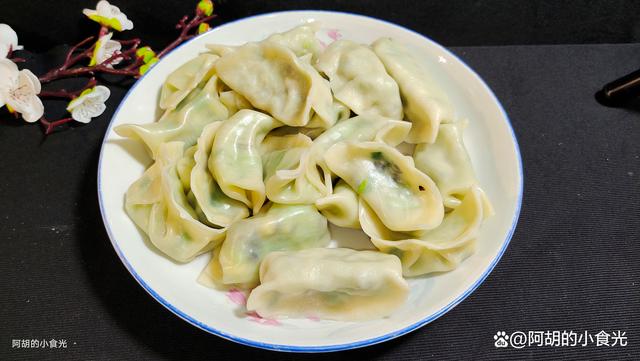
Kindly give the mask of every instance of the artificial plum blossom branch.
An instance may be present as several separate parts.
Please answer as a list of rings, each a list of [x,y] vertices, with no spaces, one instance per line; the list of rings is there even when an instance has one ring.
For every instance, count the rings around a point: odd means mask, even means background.
[[[60,79],[73,77],[92,76],[85,86],[75,91],[69,91],[65,89],[41,91],[40,98],[62,98],[71,100],[66,110],[73,113],[71,117],[50,121],[43,116],[39,120],[43,127],[45,135],[51,134],[58,126],[75,121],[86,123],[103,112],[105,108],[104,103],[109,96],[108,88],[97,85],[95,76],[99,74],[113,74],[127,77],[138,78],[145,73],[163,56],[185,41],[210,29],[208,22],[216,17],[213,13],[213,4],[211,0],[200,0],[193,17],[183,16],[175,27],[181,31],[178,37],[157,54],[148,47],[140,47],[141,39],[116,40],[112,39],[113,33],[109,30],[121,31],[133,29],[133,23],[116,7],[103,0],[98,2],[95,10],[84,9],[83,13],[90,19],[101,25],[97,38],[90,36],[69,49],[62,64],[40,76],[37,80],[41,83],[48,83]],[[14,42],[17,46],[17,35]],[[12,51],[9,46],[9,56]]]

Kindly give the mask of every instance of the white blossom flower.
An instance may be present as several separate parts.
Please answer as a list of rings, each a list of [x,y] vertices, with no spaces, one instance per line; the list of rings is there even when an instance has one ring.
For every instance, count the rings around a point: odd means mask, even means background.
[[[96,10],[87,9],[83,9],[83,14],[90,18],[90,19],[99,23],[104,26],[112,28],[118,31],[129,30],[133,29],[133,23],[127,18],[126,14],[122,13],[119,8],[110,4],[107,0],[102,0],[97,3]]]
[[[119,52],[122,46],[120,42],[111,40],[113,33],[109,33],[99,38],[94,47],[94,49],[89,65],[93,66],[97,64],[100,64],[111,57],[115,52]],[[108,64],[105,65],[110,68],[122,61],[122,58],[117,58],[112,61]]]
[[[66,109],[71,113],[73,119],[82,123],[89,123],[92,118],[100,116],[105,111],[106,107],[105,103],[110,95],[110,90],[104,86],[100,85],[93,88],[88,89],[82,92],[79,97],[72,100],[68,105]]]
[[[20,50],[24,48],[20,45],[18,45],[18,38],[16,33],[9,25],[5,24],[0,24],[0,58],[6,58],[10,50]]]
[[[10,111],[20,113],[25,121],[30,122],[34,122],[41,118],[44,112],[44,107],[37,95],[40,93],[41,87],[40,81],[32,72],[27,69],[19,70],[16,64],[7,59],[0,59],[0,107],[7,105]]]

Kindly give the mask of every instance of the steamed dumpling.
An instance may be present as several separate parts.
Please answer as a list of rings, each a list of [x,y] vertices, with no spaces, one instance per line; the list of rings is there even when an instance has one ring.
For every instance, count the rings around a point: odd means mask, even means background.
[[[402,278],[401,265],[397,257],[372,251],[357,251],[345,248],[316,248],[298,251],[274,252],[267,255],[260,267],[260,285],[252,291],[248,298],[247,310],[256,311],[260,316],[271,318],[283,317],[296,318],[315,317],[343,321],[363,321],[389,316],[407,300],[409,289],[407,282]]]
[[[285,204],[312,204],[318,199],[329,194],[331,190],[327,186],[321,174],[310,157],[311,139],[303,134],[277,136],[272,134],[266,138],[261,146],[267,198],[274,202]]]
[[[333,193],[323,198],[318,199],[315,203],[316,207],[331,223],[341,227],[360,229],[359,216],[359,202],[358,195],[344,180],[339,180],[334,188]]]
[[[328,150],[325,155],[325,161],[330,170],[356,190],[360,196],[376,213],[381,220],[388,228],[398,231],[408,231],[432,229],[438,226],[442,220],[444,213],[441,196],[436,186],[430,178],[415,167],[411,158],[404,155],[394,148],[383,143],[377,142],[343,142],[335,145]]]
[[[311,22],[296,27],[283,33],[277,33],[270,36],[264,40],[278,44],[291,50],[296,56],[301,57],[312,56],[309,60],[314,63],[322,49],[322,47],[319,41],[314,35],[318,30],[319,26],[319,22]],[[235,46],[216,44],[207,44],[206,47],[212,54],[222,56],[237,50],[241,46]]]
[[[286,250],[296,250],[327,246],[330,239],[327,221],[312,205],[282,205],[273,203],[267,210],[263,210],[259,215],[235,222],[228,229],[227,236],[220,250],[218,260],[214,258],[212,267],[216,267],[214,263],[219,262],[222,273],[222,283],[229,284],[254,285],[258,283],[258,270],[260,263],[270,252]]]
[[[131,185],[125,196],[125,210],[138,226],[149,236],[149,240],[161,251],[173,259],[180,262],[186,262],[198,255],[211,249],[224,238],[225,230],[210,227],[200,222],[197,213],[190,204],[177,171],[177,162],[183,157],[184,145],[180,142],[170,142],[160,146],[157,161],[144,173],[142,177]]]
[[[410,129],[410,124],[403,121],[388,119],[369,114],[353,117],[339,122],[316,138],[311,148],[312,157],[316,163],[323,171],[323,177],[327,183],[327,187],[331,189],[331,181],[332,175],[325,163],[324,155],[332,146],[340,142],[349,141],[379,141],[384,142],[392,146],[396,146],[404,141]]]
[[[453,109],[446,94],[440,88],[434,77],[431,73],[410,50],[400,43],[390,38],[380,38],[372,44],[372,49],[384,64],[389,74],[398,84],[403,101],[404,113],[413,125],[406,141],[410,143],[431,143],[435,141],[440,123],[453,121]]]
[[[328,76],[334,97],[352,110],[357,114],[371,114],[394,119],[403,119],[403,112],[398,85],[387,73],[383,64],[369,47],[346,40],[339,40],[332,43],[322,54],[315,67]]]
[[[167,111],[157,122],[146,124],[126,124],[115,127],[116,133],[124,137],[139,139],[146,145],[152,156],[155,160],[160,145],[170,141],[181,141],[187,148],[195,144],[204,127],[211,123],[228,118],[228,111],[218,97],[218,80],[217,76],[212,76],[206,84],[203,89],[196,89],[175,109]]]
[[[265,186],[263,180],[262,161],[259,147],[265,136],[273,129],[283,124],[263,113],[250,110],[242,110],[223,122],[217,130],[208,162],[208,166],[222,190],[226,195],[243,203],[253,209],[254,215],[258,212],[265,201]]]
[[[161,91],[159,105],[160,109],[169,110],[174,109],[188,94],[200,84],[206,82],[214,73],[214,67],[215,62],[219,57],[211,54],[202,54],[183,64],[169,75],[163,85]]]
[[[189,175],[191,190],[196,201],[209,223],[226,228],[235,221],[249,216],[249,211],[246,205],[241,202],[226,195],[220,188],[208,169],[208,162],[213,145],[215,136],[222,122],[218,122],[207,125],[203,131],[197,142],[193,155],[194,163],[191,171]]]
[[[446,207],[455,208],[461,203],[461,198],[468,190],[472,186],[478,183],[470,159],[463,142],[462,133],[465,123],[440,124],[440,129],[435,142],[431,144],[425,143],[416,145],[413,155],[416,167],[432,178],[441,192]]]
[[[265,40],[276,43],[293,51],[298,57],[311,56],[311,61],[314,62],[322,50],[321,44],[314,34],[318,31],[320,23],[316,22],[311,22],[296,27],[286,32],[273,34]]]
[[[248,43],[222,56],[216,63],[216,70],[219,77],[232,89],[247,99],[254,107],[270,114],[278,120],[287,125],[296,126],[306,126],[314,111],[322,121],[325,129],[336,122],[332,106],[332,100],[331,91],[326,81],[307,63],[299,59],[290,49],[273,42],[267,41],[261,43]]]
[[[364,231],[370,236],[373,244],[382,252],[396,255],[402,261],[403,273],[406,277],[417,276],[434,272],[442,272],[454,269],[465,259],[474,253],[477,236],[484,217],[484,204],[482,192],[477,186],[472,186],[463,195],[461,204],[451,212],[444,216],[442,223],[437,228],[424,232],[395,232],[388,229],[379,219],[376,214],[365,202],[361,202],[360,215],[360,222]]]

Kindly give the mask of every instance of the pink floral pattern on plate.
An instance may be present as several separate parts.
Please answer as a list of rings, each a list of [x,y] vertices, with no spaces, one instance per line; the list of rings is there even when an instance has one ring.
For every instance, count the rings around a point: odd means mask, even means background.
[[[246,307],[247,299],[247,293],[244,291],[238,289],[232,288],[226,294],[227,297],[231,302],[244,308]],[[281,325],[277,320],[273,319],[264,318],[262,317],[254,311],[246,311],[245,313],[249,320],[260,324],[272,326],[276,326]]]
[[[333,40],[335,41],[341,38],[342,38],[342,36],[341,32],[337,29],[328,29],[327,32],[327,36]]]
[[[242,306],[246,306],[247,299],[247,295],[243,291],[233,288],[227,292],[227,298],[232,302],[238,305]]]

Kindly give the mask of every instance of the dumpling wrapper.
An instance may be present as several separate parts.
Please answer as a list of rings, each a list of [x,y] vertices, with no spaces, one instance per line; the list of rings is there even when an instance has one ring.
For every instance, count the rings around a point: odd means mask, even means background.
[[[322,47],[315,35],[321,25],[317,22],[310,22],[291,29],[285,32],[273,34],[264,40],[276,43],[289,49],[299,57],[304,57],[311,56],[309,62],[315,62],[319,54],[322,50]],[[207,44],[206,46],[209,51],[215,55],[222,56],[234,51],[241,46],[235,46],[216,44]]]
[[[282,125],[281,123],[266,114],[256,111],[243,109],[224,121],[217,130],[208,162],[208,166],[219,186],[226,195],[243,203],[253,209],[254,214],[257,214],[266,199],[260,150],[260,145],[267,134],[273,129]]]
[[[386,143],[392,146],[396,146],[404,141],[410,129],[411,125],[407,122],[396,120],[388,119],[368,114],[354,117],[341,121],[320,135],[315,139],[310,151],[312,160],[322,169],[327,189],[332,190],[332,185],[331,180],[333,176],[330,171],[325,162],[324,156],[329,149],[334,145],[340,142],[349,141],[378,141]]]
[[[215,66],[218,76],[232,89],[244,97],[256,108],[268,113],[278,120],[287,125],[294,126],[304,126],[308,124],[314,111],[322,122],[322,127],[327,128],[334,124],[336,120],[334,111],[332,107],[332,95],[327,81],[321,77],[311,65],[299,59],[292,50],[273,42],[265,41],[260,43],[248,43],[224,55],[217,61]]]
[[[398,84],[402,98],[405,116],[411,121],[412,127],[406,142],[415,144],[422,143],[431,143],[435,141],[440,123],[453,121],[453,110],[447,95],[443,92],[428,68],[407,48],[402,44],[390,38],[381,38],[372,43],[372,49],[384,64],[387,71]]]
[[[315,33],[319,30],[320,26],[319,22],[309,22],[282,33],[277,33],[270,36],[265,40],[267,41],[274,42],[291,50],[299,57],[311,56],[310,62],[314,63],[322,51],[322,47],[318,39],[316,38]]]
[[[236,92],[232,90],[220,92],[220,101],[224,104],[228,111],[230,116],[236,113],[240,110],[245,109],[253,109],[252,105],[250,104],[248,100],[241,95]]]
[[[239,285],[247,287],[257,285],[259,278],[258,272],[260,263],[270,252],[288,250],[299,250],[308,248],[325,247],[329,244],[330,238],[327,221],[312,205],[283,205],[272,203],[269,207],[256,216],[235,222],[228,229],[226,239],[221,248],[217,258],[213,258],[209,267],[220,267],[222,274],[221,283]]]
[[[263,141],[262,146],[263,171],[267,198],[273,202],[284,204],[313,204],[316,200],[329,194],[332,190],[327,187],[322,175],[310,157],[310,148],[313,140],[303,134],[294,135],[270,135]]]
[[[246,205],[239,201],[228,197],[220,188],[208,169],[208,161],[214,142],[214,138],[222,122],[216,122],[205,127],[201,135],[198,139],[193,156],[194,164],[192,169],[189,175],[191,190],[196,201],[206,218],[208,222],[221,227],[227,227],[237,220],[245,218],[249,216],[249,211]]]
[[[387,73],[383,64],[369,47],[346,40],[339,40],[332,43],[321,55],[315,67],[328,76],[334,97],[359,115],[364,114],[372,114],[388,118],[401,120],[403,116],[403,110],[398,85]]]
[[[455,208],[461,203],[461,199],[473,185],[478,185],[475,173],[463,141],[463,132],[466,122],[441,124],[438,135],[434,143],[430,144],[426,143],[418,144],[415,148],[413,155],[416,167],[432,178],[443,196],[444,205],[449,208]],[[485,205],[485,216],[493,214],[493,210],[487,196],[482,192]]]
[[[158,160],[143,174],[141,178],[132,184],[125,195],[125,210],[135,223],[149,236],[149,240],[161,251],[168,256],[178,262],[188,262],[199,254],[209,251],[223,240],[225,234],[225,230],[210,227],[200,222],[195,211],[189,203],[177,170],[177,162],[183,157],[184,145],[180,142],[170,142],[160,146]]]
[[[141,140],[147,147],[151,155],[155,159],[160,145],[170,141],[182,141],[187,149],[195,144],[204,127],[210,123],[226,119],[229,113],[218,97],[219,82],[217,76],[212,76],[206,84],[203,89],[196,89],[173,110],[168,110],[157,122],[146,124],[126,124],[115,127],[116,133],[125,137]]]
[[[211,54],[202,54],[183,64],[169,75],[163,84],[160,96],[159,107],[164,110],[170,110],[175,108],[188,94],[202,83],[206,82],[214,73],[214,64],[219,57]]]
[[[369,206],[373,209],[384,224],[390,229],[397,231],[412,231],[433,229],[441,223],[444,213],[444,209],[440,193],[435,184],[429,177],[416,168],[411,157],[405,156],[396,149],[381,142],[342,142],[331,147],[325,154],[325,162],[331,171],[350,185]]]
[[[385,227],[371,208],[364,202],[360,202],[360,221],[362,228],[371,238],[372,243],[382,252],[395,255],[402,260],[403,276],[410,277],[432,273],[449,271],[455,268],[465,259],[474,253],[479,230],[484,218],[484,203],[482,191],[476,186],[471,186],[463,196],[462,203],[451,212],[445,215],[443,221],[437,228],[424,232],[405,233],[392,231]]]
[[[358,195],[344,180],[339,180],[334,188],[333,193],[323,198],[318,199],[315,203],[317,209],[333,224],[338,226],[347,228],[360,229],[359,216],[359,202]]]
[[[266,256],[260,267],[260,285],[250,293],[247,304],[247,309],[267,318],[302,318],[309,317],[342,321],[362,321],[376,319],[388,316],[404,303],[408,296],[409,286],[402,276],[401,264],[397,257],[373,251],[357,251],[345,248],[316,248],[299,251],[273,252]]]

